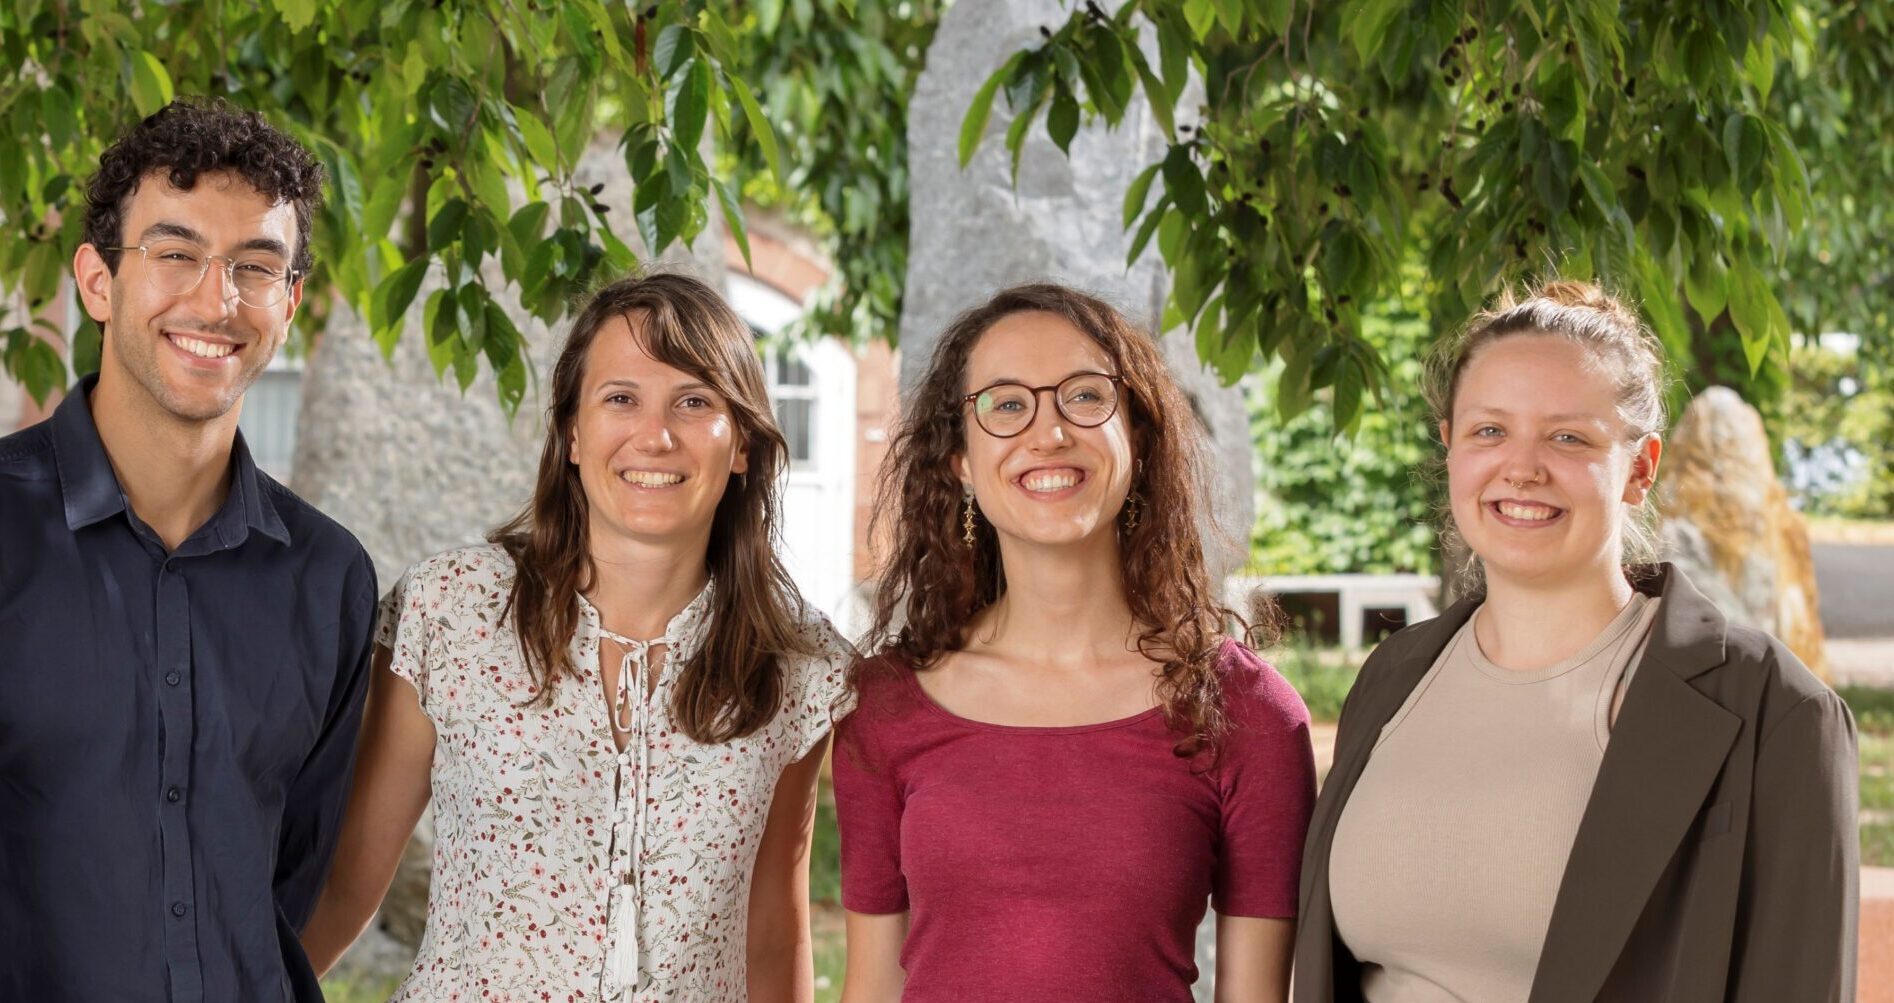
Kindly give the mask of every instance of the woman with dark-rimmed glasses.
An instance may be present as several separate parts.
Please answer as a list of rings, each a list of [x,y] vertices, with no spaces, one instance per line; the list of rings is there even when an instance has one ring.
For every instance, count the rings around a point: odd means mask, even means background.
[[[1217,998],[1282,1001],[1287,989],[1299,852],[1315,788],[1305,708],[1288,683],[1224,630],[1232,620],[1205,568],[1201,543],[1201,431],[1153,344],[1102,301],[1053,285],[1010,289],[958,319],[943,335],[884,466],[878,515],[891,545],[863,662],[851,674],[862,706],[840,726],[835,771],[848,941],[845,1001],[1189,1001],[1195,979],[1194,934],[1208,903],[1218,911]]]

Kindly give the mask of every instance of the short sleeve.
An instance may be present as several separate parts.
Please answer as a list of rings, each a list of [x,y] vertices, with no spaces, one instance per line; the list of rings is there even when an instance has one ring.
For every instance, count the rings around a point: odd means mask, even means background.
[[[874,915],[900,913],[909,910],[907,888],[901,865],[901,825],[905,797],[898,776],[899,764],[890,740],[898,734],[900,723],[885,702],[874,698],[893,681],[881,676],[864,681],[864,695],[856,708],[839,722],[832,764],[840,850],[842,905],[851,912]]]
[[[1229,641],[1220,656],[1226,715],[1229,725],[1216,764],[1221,802],[1219,853],[1212,898],[1213,908],[1221,915],[1269,918],[1293,918],[1296,914],[1302,848],[1314,804],[1316,785],[1308,712],[1299,695],[1277,671],[1239,643]]]
[[[390,651],[390,670],[416,687],[423,709],[430,712],[428,694],[429,610],[435,604],[430,598],[431,567],[437,562],[437,558],[423,561],[409,568],[382,598],[378,610],[375,644]]]
[[[785,711],[790,715],[792,725],[789,731],[794,743],[792,761],[798,762],[806,758],[853,706],[852,692],[847,682],[847,669],[855,659],[854,650],[821,614],[812,614],[803,629],[809,635],[816,653],[798,661],[786,695]]]

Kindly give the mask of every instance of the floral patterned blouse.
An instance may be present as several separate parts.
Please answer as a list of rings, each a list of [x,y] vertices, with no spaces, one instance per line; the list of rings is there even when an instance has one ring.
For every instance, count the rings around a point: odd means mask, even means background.
[[[550,704],[538,703],[512,624],[501,616],[515,575],[511,558],[498,546],[479,545],[448,552],[410,567],[383,601],[377,641],[392,652],[392,671],[413,684],[437,734],[431,777],[435,841],[426,928],[414,967],[390,1003],[459,1003],[463,1001],[741,1002],[745,997],[745,938],[752,871],[776,783],[784,768],[809,754],[847,708],[843,672],[851,651],[820,614],[810,610],[804,627],[824,656],[789,664],[780,712],[761,730],[723,745],[701,745],[674,725],[669,709],[681,666],[700,648],[707,625],[710,585],[670,622],[658,643],[670,646],[654,688],[641,701],[633,697],[631,737],[623,752],[615,748],[597,665],[602,632],[598,612],[580,596],[581,618],[569,652],[579,674],[553,685]]]

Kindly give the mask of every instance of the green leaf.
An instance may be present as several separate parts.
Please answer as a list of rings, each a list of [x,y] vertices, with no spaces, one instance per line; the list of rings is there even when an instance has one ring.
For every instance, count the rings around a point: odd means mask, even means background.
[[[524,145],[537,166],[549,170],[555,170],[559,164],[558,149],[552,133],[534,111],[511,105],[515,122]]]
[[[712,7],[706,6],[699,14],[699,22],[713,57],[721,64],[729,65],[736,62],[741,58],[739,44],[727,24]]]
[[[1335,378],[1332,399],[1333,420],[1337,431],[1354,430],[1358,425],[1362,410],[1362,395],[1365,380],[1352,357],[1345,357],[1338,368]]]
[[[391,330],[398,335],[404,315],[416,296],[426,274],[430,261],[429,257],[423,256],[409,262],[386,277],[377,287],[375,295],[378,308],[377,327],[383,330]],[[391,341],[383,345],[385,352],[391,353],[393,345]]]
[[[687,26],[681,23],[673,23],[662,29],[653,50],[653,62],[661,80],[667,80],[681,70],[695,53],[695,35]]]
[[[1141,81],[1152,114],[1167,140],[1174,138],[1175,128],[1173,113],[1173,102],[1168,89],[1152,70],[1140,49],[1135,44],[1122,47]]]
[[[150,116],[172,102],[174,94],[173,84],[170,76],[163,65],[153,53],[145,50],[136,50],[129,53],[131,93],[134,105],[140,116]]]
[[[438,377],[453,360],[453,345],[458,339],[459,314],[456,289],[436,289],[427,300],[423,313],[423,325],[431,359]]]
[[[727,81],[743,109],[752,134],[757,141],[772,175],[778,185],[786,185],[786,179],[783,173],[777,141],[771,124],[757,103],[747,84],[740,78],[734,75],[726,74]]]
[[[13,374],[38,404],[43,406],[52,392],[62,388],[66,381],[66,368],[57,350],[48,342],[24,328],[14,328],[6,331],[6,345],[4,354],[5,370]]]
[[[523,249],[540,242],[544,234],[544,225],[550,213],[550,205],[542,201],[533,201],[519,208],[508,221],[507,228],[517,244]]]
[[[985,132],[995,94],[1025,57],[1025,52],[1016,53],[987,79],[976,93],[961,124],[958,143],[959,165],[964,169],[969,163]]]
[[[482,348],[492,368],[497,371],[503,370],[510,364],[520,360],[519,349],[523,339],[506,312],[489,299],[485,304],[487,338]]]
[[[1188,216],[1199,217],[1207,215],[1208,209],[1203,177],[1192,160],[1189,146],[1174,143],[1170,148],[1161,166],[1168,194],[1180,210]]]
[[[1005,90],[1009,106],[1019,117],[1029,117],[1047,93],[1053,74],[1052,65],[1042,52],[1028,52],[1006,84]]]
[[[1728,309],[1741,338],[1744,352],[1752,376],[1759,372],[1775,334],[1773,319],[1774,298],[1760,272],[1749,261],[1738,259],[1730,270]]]
[[[1185,0],[1183,10],[1186,21],[1192,32],[1199,41],[1203,40],[1216,23],[1216,9],[1211,0]]]
[[[1772,88],[1777,66],[1774,43],[1772,39],[1765,37],[1750,45],[1744,57],[1744,72],[1747,79],[1756,89],[1759,104],[1766,105]]]
[[[1705,248],[1693,256],[1691,266],[1684,277],[1684,289],[1689,302],[1707,328],[1724,311],[1728,301],[1728,275],[1720,256]]]
[[[498,372],[497,387],[501,404],[509,419],[515,417],[523,398],[526,387],[526,370],[523,360],[516,355]],[[489,308],[494,312],[498,312],[497,308]]]
[[[1648,247],[1639,247],[1635,255],[1634,264],[1639,298],[1655,332],[1671,357],[1677,359],[1689,357],[1690,331],[1675,293],[1676,285],[1652,256]]]
[[[670,117],[676,145],[695,151],[703,135],[707,117],[712,71],[706,62],[697,59],[674,91]]]
[[[1010,177],[1012,182],[1016,187],[1019,166],[1023,152],[1023,146],[1033,120],[1032,110],[1028,109],[1016,115],[1008,128],[1005,139],[1005,146],[1010,155]]]
[[[1127,190],[1123,207],[1123,227],[1129,229],[1143,209],[1151,185],[1160,170],[1161,164],[1152,164],[1143,170],[1134,180]]]
[[[1218,19],[1232,38],[1239,38],[1245,21],[1244,0],[1212,0]]]
[[[471,386],[478,374],[478,354],[469,348],[460,338],[450,344],[453,350],[452,362],[459,390],[464,394]]]
[[[1284,365],[1278,379],[1276,398],[1278,418],[1286,422],[1307,409],[1312,400],[1312,391],[1309,380],[1311,360],[1315,354],[1306,343],[1306,337],[1291,339],[1285,343]]]
[[[438,211],[428,219],[427,236],[428,247],[431,252],[439,252],[457,239],[461,231],[461,226],[468,210],[467,202],[457,197],[444,202]]]
[[[276,0],[276,8],[281,13],[284,26],[293,34],[301,32],[315,22],[316,6],[314,0]]]
[[[70,349],[72,371],[75,377],[80,377],[100,370],[102,358],[102,329],[97,323],[87,323],[74,335]]]
[[[1365,242],[1353,228],[1332,219],[1324,228],[1322,235],[1321,271],[1324,285],[1336,295],[1359,293],[1369,269],[1371,252]]]
[[[1348,20],[1348,30],[1358,58],[1362,63],[1371,65],[1377,62],[1381,48],[1390,26],[1406,5],[1405,0],[1366,0],[1351,11],[1352,16]]]
[[[1724,151],[1729,168],[1745,195],[1751,194],[1760,186],[1762,179],[1762,168],[1769,151],[1769,135],[1761,120],[1752,115],[1738,113],[1727,117],[1723,129]]]
[[[1174,13],[1159,19],[1159,42],[1160,68],[1168,100],[1174,105],[1188,83],[1190,56],[1193,48],[1188,33],[1188,25],[1181,17]]]
[[[1056,89],[1047,117],[1048,134],[1061,151],[1069,154],[1069,145],[1079,126],[1080,111],[1078,103],[1061,83]]]
[[[566,102],[559,106],[555,114],[554,133],[560,153],[566,163],[576,165],[594,134],[594,91],[589,87],[578,87]]]
[[[1169,195],[1161,195],[1158,201],[1146,215],[1130,246],[1126,261],[1127,269],[1134,265],[1168,212],[1171,201]]]
[[[1255,0],[1257,16],[1269,35],[1280,35],[1286,31],[1293,18],[1293,0]]]
[[[720,179],[713,179],[713,185],[720,201],[727,230],[740,251],[746,268],[754,272],[744,215],[741,205],[728,186]]]
[[[1613,187],[1593,160],[1585,159],[1579,165],[1579,175],[1587,196],[1602,216],[1607,216],[1617,203]]]

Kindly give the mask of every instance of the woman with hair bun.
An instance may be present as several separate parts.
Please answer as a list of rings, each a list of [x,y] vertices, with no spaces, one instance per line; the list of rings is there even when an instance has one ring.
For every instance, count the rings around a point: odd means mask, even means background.
[[[1202,553],[1201,427],[1151,342],[1107,304],[1056,285],[1009,289],[957,319],[942,336],[884,466],[878,515],[890,545],[867,649],[877,654],[853,672],[861,707],[839,726],[835,778],[848,944],[846,1003],[1001,1001],[1012,1003],[1188,1003],[1195,978],[1194,935],[1209,903],[1217,912],[1216,998],[1278,1002],[1286,997],[1299,851],[1315,786],[1306,711],[1295,691],[1225,628],[1234,618],[1219,602]]]
[[[1484,584],[1478,594],[1390,637],[1370,656],[1342,710],[1334,761],[1311,824],[1302,877],[1296,1003],[1719,1001],[1820,1003],[1853,999],[1858,847],[1855,734],[1847,706],[1774,637],[1730,622],[1675,566],[1653,562],[1646,510],[1662,452],[1666,376],[1661,347],[1631,310],[1591,284],[1556,281],[1479,317],[1437,357],[1429,394],[1445,453],[1452,527],[1465,541]]]

